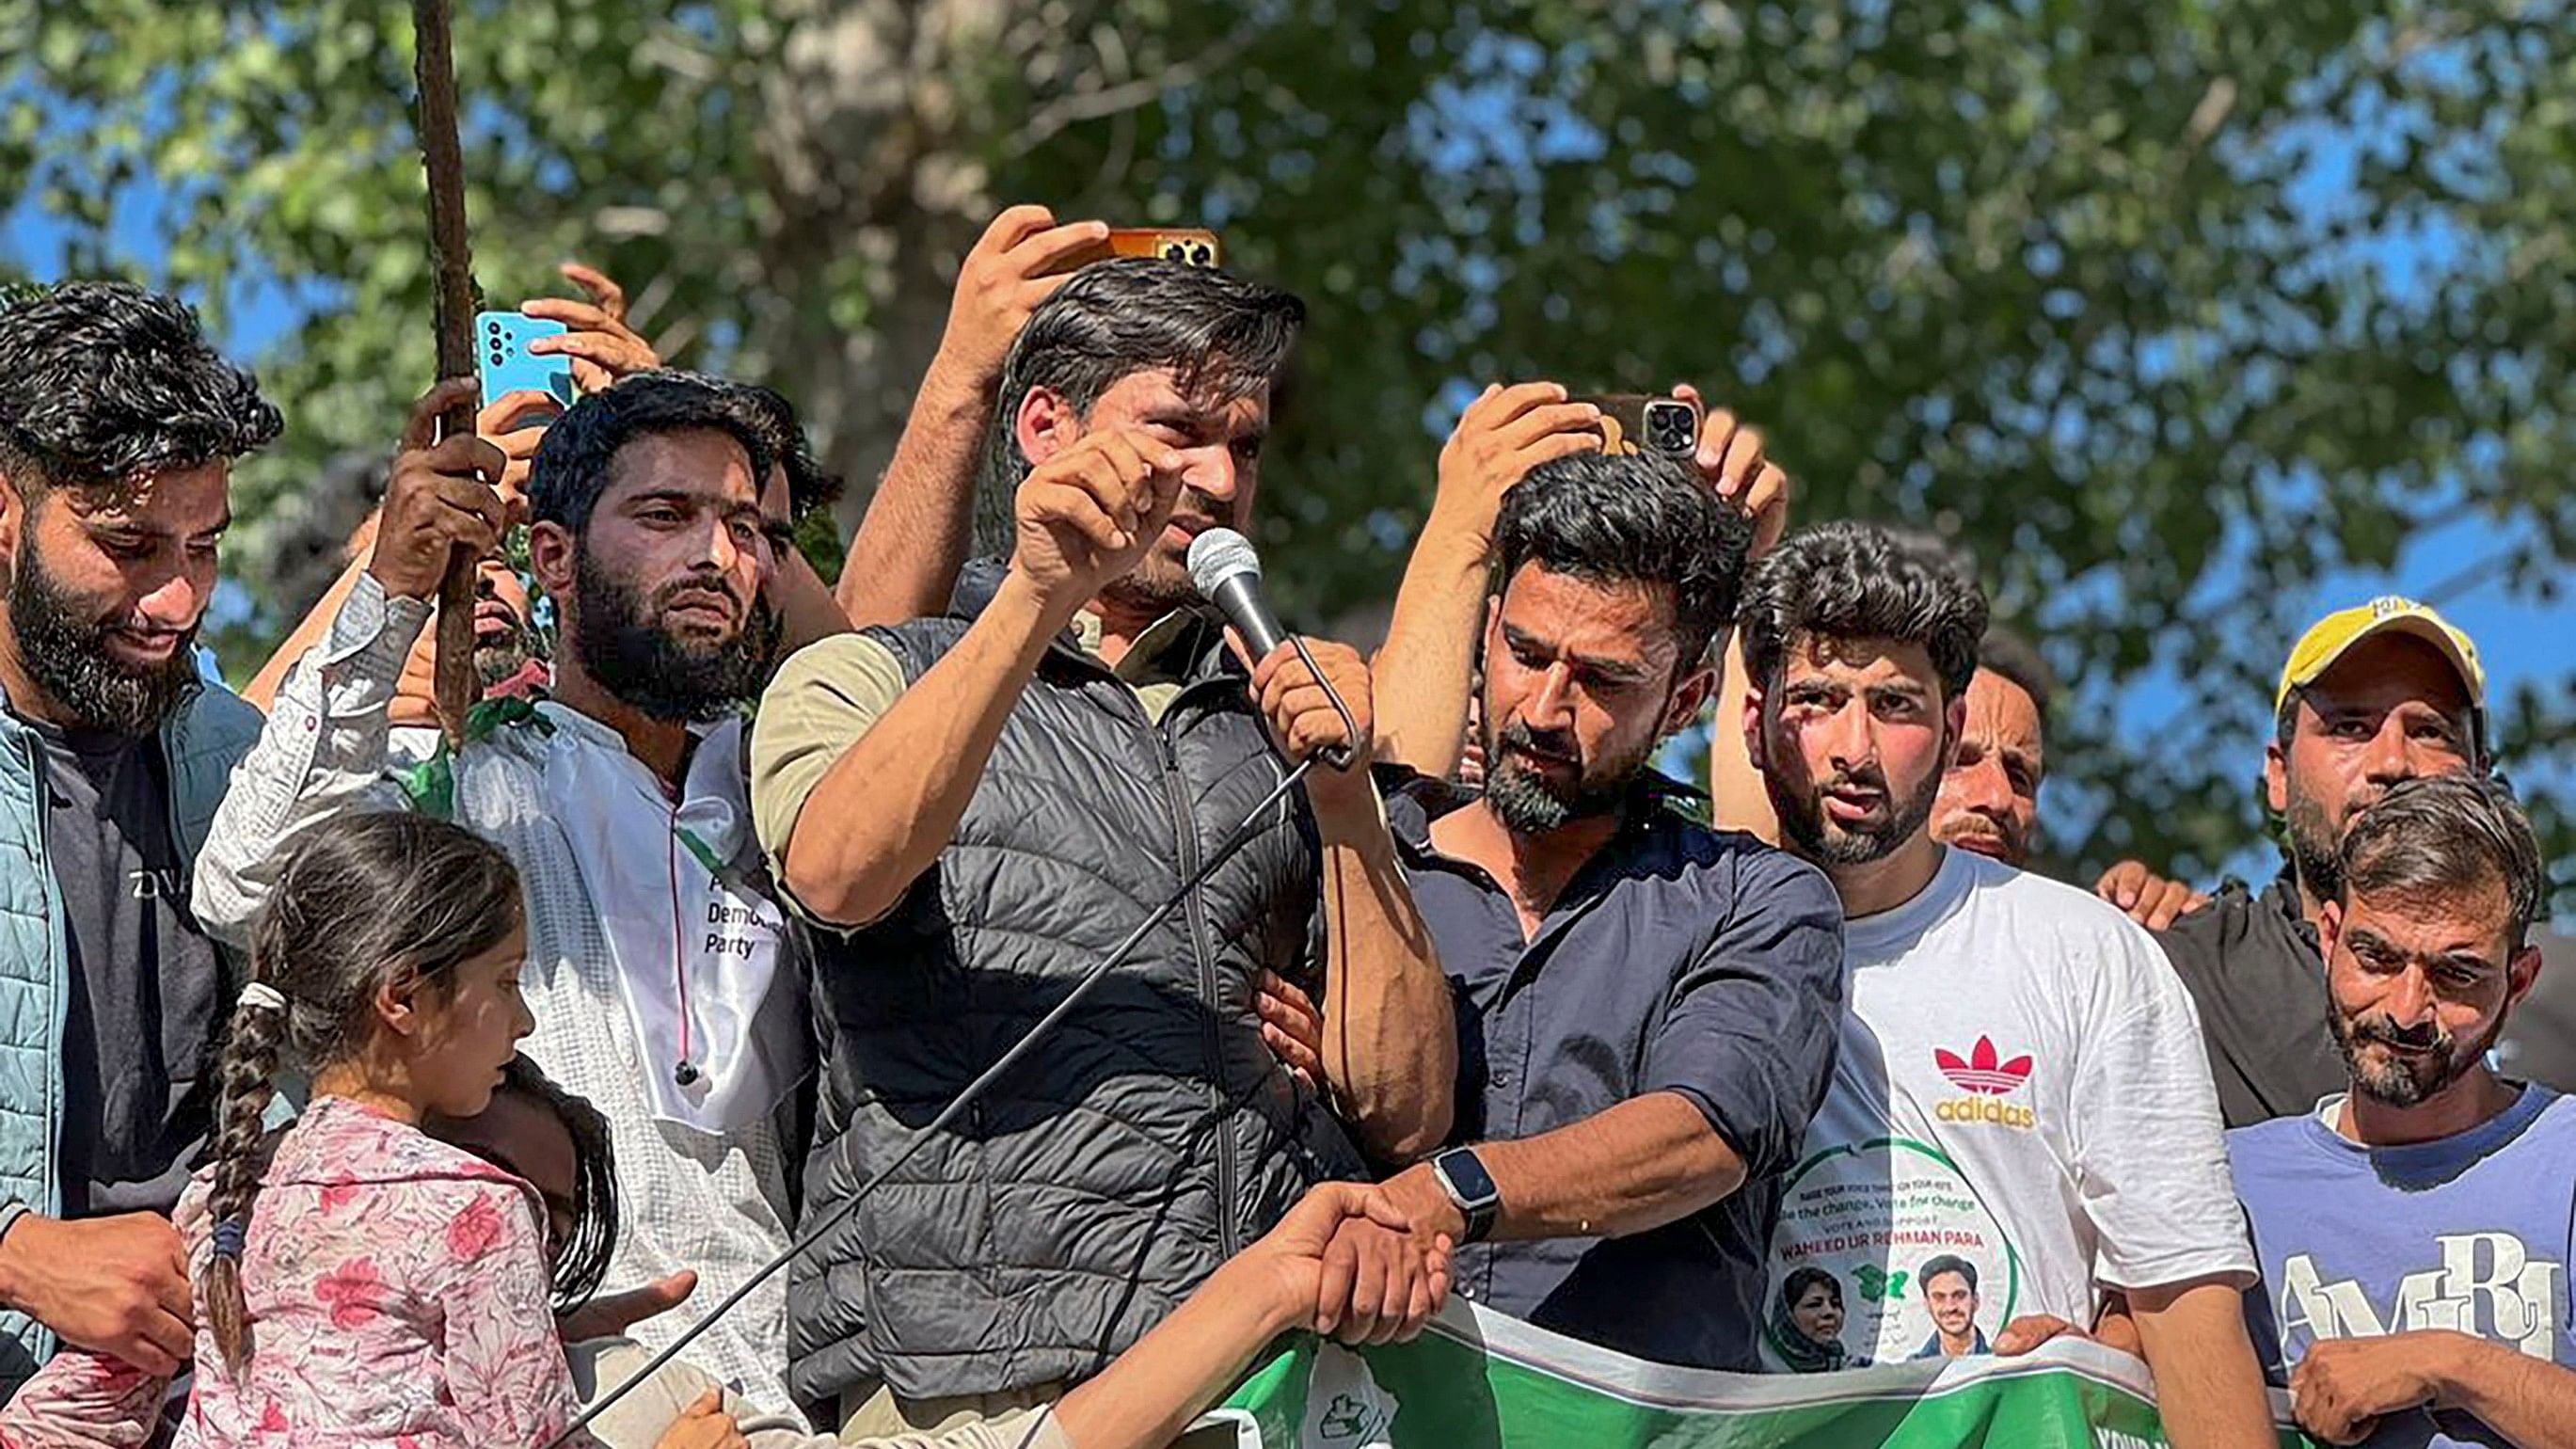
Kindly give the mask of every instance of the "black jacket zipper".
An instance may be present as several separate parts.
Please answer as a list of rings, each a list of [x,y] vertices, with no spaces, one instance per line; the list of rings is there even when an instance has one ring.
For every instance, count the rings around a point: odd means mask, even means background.
[[[1205,1013],[1203,1020],[1203,1042],[1210,1073],[1214,1125],[1217,1129],[1217,1189],[1221,1254],[1228,1259],[1243,1248],[1238,1231],[1238,1167],[1234,1126],[1226,1109],[1229,1089],[1217,1012],[1221,1001],[1213,949],[1209,946],[1201,891],[1194,888],[1184,896],[1183,908]],[[1178,842],[1180,878],[1187,881],[1200,867],[1197,823],[1190,811],[1176,753],[1163,726],[1147,720],[1147,732],[1153,739]],[[1181,699],[1176,695],[1162,716],[1166,723],[1174,718]]]

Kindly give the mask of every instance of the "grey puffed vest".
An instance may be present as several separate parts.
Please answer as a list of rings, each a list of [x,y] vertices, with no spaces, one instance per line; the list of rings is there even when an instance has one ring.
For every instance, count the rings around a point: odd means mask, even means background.
[[[1302,798],[1292,795],[1244,849],[1189,895],[1032,1055],[795,1264],[789,1289],[793,1389],[821,1401],[878,1377],[912,1399],[1002,1391],[1090,1376],[1171,1310],[1218,1265],[1272,1225],[1314,1181],[1361,1174],[1360,1154],[1324,1105],[1292,1079],[1261,1042],[1252,1006],[1254,974],[1266,966],[1314,989],[1322,935],[1318,846]],[[1196,627],[1173,648],[1189,682],[1154,725],[1133,690],[1067,641],[1050,650],[1008,720],[951,844],[887,920],[843,938],[817,932],[816,1009],[827,1062],[805,1185],[807,1223],[828,1217],[1188,876],[1280,779],[1282,767],[1216,628]],[[999,572],[974,566],[959,587],[959,615],[873,631],[915,681],[961,638]]]

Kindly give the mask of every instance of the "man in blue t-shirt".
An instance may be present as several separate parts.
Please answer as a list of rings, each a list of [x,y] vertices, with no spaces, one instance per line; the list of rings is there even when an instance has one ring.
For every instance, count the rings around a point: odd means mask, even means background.
[[[2549,889],[2530,823],[2497,784],[2459,775],[2405,781],[2361,813],[2340,843],[2342,890],[2318,918],[2334,1035],[2348,1066],[2350,1090],[2309,1112],[2230,1133],[2232,1171],[2252,1229],[2264,1282],[2247,1296],[2254,1337],[2276,1384],[2287,1383],[2301,1425],[2331,1444],[2576,1446],[2576,1339],[2567,1269],[2576,1252],[2576,1106],[2548,1089],[2501,1079],[2486,1058],[2513,1007],[2531,991],[2542,962],[2528,930]]]

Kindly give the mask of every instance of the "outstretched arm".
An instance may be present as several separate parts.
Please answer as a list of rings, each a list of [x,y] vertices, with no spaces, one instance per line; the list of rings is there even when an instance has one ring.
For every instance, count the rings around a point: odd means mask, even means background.
[[[1674,1092],[1650,1092],[1534,1138],[1478,1144],[1476,1151],[1499,1189],[1503,1206],[1492,1236],[1498,1240],[1630,1235],[1681,1220],[1728,1197],[1747,1180],[1746,1164],[1693,1102]],[[1462,1232],[1465,1223],[1425,1165],[1408,1170],[1386,1184],[1400,1207],[1442,1231]]]
[[[1160,1449],[1228,1389],[1260,1350],[1279,1334],[1299,1327],[1329,1328],[1328,1304],[1339,1295],[1325,1286],[1325,1250],[1337,1233],[1394,1237],[1417,1227],[1379,1188],[1334,1182],[1314,1188],[1270,1233],[1220,1268],[1183,1305],[1094,1379],[1073,1391],[1051,1411],[1054,1422],[1077,1449]],[[1448,1244],[1443,1240],[1426,1255],[1403,1303],[1390,1306],[1381,1340],[1413,1337],[1445,1299],[1450,1271]]]
[[[1720,495],[1737,501],[1754,522],[1746,558],[1748,566],[1776,545],[1785,532],[1795,487],[1789,475],[1766,457],[1767,442],[1759,431],[1722,408],[1705,414],[1696,464],[1702,476]],[[1776,846],[1779,839],[1778,824],[1762,776],[1751,760],[1742,732],[1749,686],[1738,633],[1725,631],[1719,686],[1715,696],[1709,758],[1712,819],[1722,828],[1744,831]],[[1684,384],[1675,394],[1700,402],[1698,390]]]
[[[2436,1404],[2469,1412],[2520,1449],[2576,1449],[2576,1371],[2514,1350],[2505,1345],[2463,1334],[2427,1335],[2444,1340],[2434,1361],[2437,1375]]]
[[[1750,1179],[1781,1170],[1791,1161],[1831,1079],[1842,990],[1841,916],[1830,885],[1817,871],[1769,854],[1748,867],[1732,908],[1672,988],[1672,1004],[1650,1037],[1632,1096],[1580,1121],[1525,1139],[1482,1142],[1474,1148],[1500,1193],[1497,1239],[1625,1235],[1676,1222],[1723,1200]],[[1422,1223],[1453,1232],[1464,1225],[1426,1164],[1400,1174],[1385,1185],[1399,1206]]]
[[[344,569],[318,602],[310,609],[241,692],[241,697],[264,713],[269,712],[290,668],[324,639],[368,564],[382,519],[381,504],[364,519],[348,541]],[[497,486],[514,511],[524,506],[526,481],[547,424],[561,409],[547,393],[524,390],[507,394],[477,412],[477,434],[499,449],[505,463]]]
[[[1371,1155],[1383,1162],[1407,1162],[1440,1146],[1451,1126],[1457,1058],[1456,1018],[1446,977],[1397,855],[1369,769],[1373,707],[1370,671],[1353,648],[1324,641],[1306,641],[1314,663],[1350,711],[1356,737],[1291,642],[1255,665],[1250,687],[1280,744],[1292,758],[1307,758],[1334,746],[1348,751],[1352,764],[1344,771],[1318,760],[1304,781],[1322,845],[1324,934],[1323,1061],[1325,1076],[1341,1110]]]
[[[0,1444],[27,1449],[143,1449],[158,1428],[161,1407],[171,1381],[110,1355],[65,1347],[14,1393],[0,1413]]]
[[[1723,656],[1719,687],[1716,692],[1709,755],[1712,820],[1719,828],[1745,832],[1775,846],[1779,841],[1779,825],[1763,776],[1752,760],[1744,734],[1748,700],[1748,679],[1738,636],[1730,635]]]
[[[835,598],[853,626],[865,627],[942,613],[968,550],[979,460],[992,423],[995,394],[1009,350],[1034,308],[1070,275],[1057,270],[1069,255],[1106,237],[1108,228],[1095,220],[1058,225],[1046,207],[1025,204],[1007,209],[992,223],[962,264],[948,323],[885,473],[849,548]]]
[[[2509,1346],[2456,1331],[2402,1332],[2381,1337],[2325,1340],[2316,1343],[2292,1374],[2290,1388],[2300,1425],[2330,1444],[2352,1444],[2369,1437],[2384,1417],[2427,1406],[2466,1412],[2517,1449],[2576,1449],[2576,1372]]]
[[[1504,493],[1543,461],[1600,448],[1597,408],[1567,401],[1566,390],[1553,382],[1488,387],[1466,411],[1441,451],[1434,504],[1400,583],[1387,641],[1377,656],[1373,673],[1388,684],[1377,724],[1378,757],[1441,779],[1452,775],[1459,764],[1478,639],[1483,631],[1495,526]]]

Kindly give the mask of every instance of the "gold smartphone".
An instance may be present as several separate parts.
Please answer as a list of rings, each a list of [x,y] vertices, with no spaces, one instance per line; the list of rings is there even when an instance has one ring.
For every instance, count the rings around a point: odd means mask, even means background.
[[[1200,228],[1114,228],[1103,241],[1066,257],[1061,269],[1071,271],[1098,261],[1116,258],[1143,257],[1174,261],[1193,266],[1215,268],[1222,264],[1222,242],[1215,232]]]

